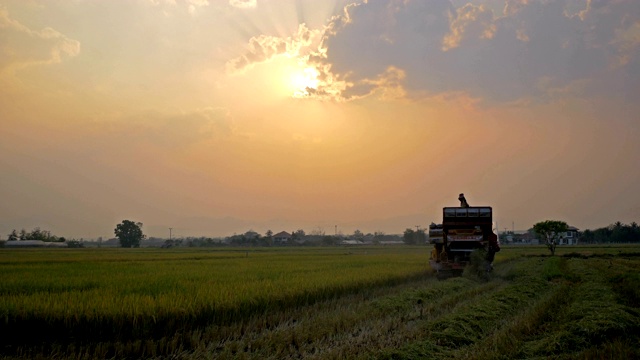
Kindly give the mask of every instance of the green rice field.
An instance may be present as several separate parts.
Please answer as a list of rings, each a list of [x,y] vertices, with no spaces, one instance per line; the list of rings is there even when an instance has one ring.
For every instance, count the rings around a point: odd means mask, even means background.
[[[366,359],[640,359],[640,246],[564,246],[552,258],[543,246],[504,247],[496,257],[495,270],[487,279],[470,273],[440,281],[427,265],[429,246],[378,246],[374,247],[164,249],[0,249],[0,359],[32,358],[44,359]]]

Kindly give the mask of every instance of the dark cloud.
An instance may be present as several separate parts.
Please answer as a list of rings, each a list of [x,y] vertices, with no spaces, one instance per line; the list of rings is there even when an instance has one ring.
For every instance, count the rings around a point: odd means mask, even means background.
[[[428,72],[429,64],[429,53],[440,52],[441,43],[448,30],[449,17],[455,10],[447,0],[440,0],[425,2],[416,1],[405,3],[374,0],[367,3],[347,8],[348,20],[336,18],[335,32],[327,37],[324,45],[328,51],[326,61],[332,65],[332,71],[343,75],[355,84],[343,95],[347,98],[363,94],[357,89],[370,89],[358,85],[363,79],[372,79],[383,73],[391,66],[409,70],[413,76],[427,76],[434,73]],[[406,79],[410,84],[413,79]]]
[[[371,0],[365,3],[347,8],[345,16],[335,17],[323,42],[327,54],[315,60],[329,68],[333,76],[351,84],[341,95],[346,98],[365,95],[372,92],[370,87],[373,80],[381,77],[390,68],[400,69],[407,74],[401,81],[409,94],[436,94],[444,92],[464,92],[473,97],[492,102],[507,102],[526,98],[543,100],[561,91],[579,91],[582,95],[601,96],[638,93],[640,30],[640,2],[633,0],[591,1],[584,4],[582,11],[573,13],[567,9],[577,7],[574,1],[507,1],[503,13],[499,14],[481,5],[466,5],[456,8],[447,0],[423,1],[413,0],[403,1]]]

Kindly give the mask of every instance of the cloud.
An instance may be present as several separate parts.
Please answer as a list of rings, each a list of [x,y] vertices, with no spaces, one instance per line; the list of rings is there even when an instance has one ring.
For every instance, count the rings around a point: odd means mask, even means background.
[[[343,14],[334,17],[327,27],[319,53],[312,57],[311,61],[325,76],[326,81],[319,84],[318,93],[331,92],[331,100],[345,101],[362,98],[378,92],[375,87],[386,84],[378,80],[387,77],[390,68],[408,75],[402,77],[403,81],[414,75],[408,73],[407,63],[415,63],[416,68],[425,66],[421,62],[425,56],[418,54],[421,46],[441,47],[442,39],[448,30],[449,15],[455,10],[448,1],[419,2],[381,1],[375,0],[360,4],[352,4],[345,7]],[[396,85],[407,85],[399,82]],[[403,88],[401,94],[406,94]]]
[[[387,100],[400,99],[406,97],[406,91],[401,84],[406,77],[406,71],[391,66],[382,74],[377,79],[371,80],[364,80],[365,84],[369,84],[373,85],[375,90],[379,93],[379,98],[383,100]]]
[[[197,9],[201,7],[208,6],[209,6],[209,4],[208,0],[188,0],[188,10],[191,15],[195,15]]]
[[[244,8],[256,8],[257,6],[257,0],[229,0],[229,4],[234,7],[246,9]]]
[[[198,9],[204,7],[211,5],[208,0],[147,0],[152,4],[157,6],[160,5],[165,4],[173,6],[181,5],[182,6],[186,6],[188,13],[193,16],[196,15]]]
[[[37,66],[61,63],[66,58],[71,58],[80,55],[80,42],[70,38],[52,28],[48,27],[41,30],[33,30],[12,18],[6,8],[0,7],[0,73],[13,73],[17,70],[33,66]]]
[[[291,36],[286,38],[264,35],[253,37],[249,40],[246,53],[236,58],[230,60],[226,63],[227,73],[234,73],[241,72],[255,64],[267,61],[274,57],[281,55],[291,57],[305,56],[305,53],[311,52],[310,48],[321,32],[308,29],[304,23],[299,25],[297,32]]]
[[[343,95],[349,88],[353,87],[354,84],[344,81],[338,74],[334,74],[331,69],[332,65],[326,62],[326,49],[320,49],[320,51],[311,54],[305,58],[307,65],[316,69],[317,75],[317,86],[314,88],[306,88],[304,96],[297,96],[300,97],[328,101],[336,101],[338,102],[347,100]],[[368,89],[364,92],[370,92],[372,87],[368,85]]]
[[[443,51],[460,46],[461,41],[465,38],[468,42],[471,39],[475,40],[490,39],[495,35],[496,30],[496,26],[493,21],[493,12],[484,8],[483,6],[475,6],[471,4],[468,4],[456,10],[456,17],[451,21],[450,32],[443,38]]]
[[[396,78],[396,88],[402,88],[406,97],[435,96],[445,93],[465,93],[471,98],[500,103],[526,100],[547,101],[561,93],[570,96],[608,97],[613,95],[628,98],[640,92],[640,58],[640,7],[635,0],[590,1],[576,12],[577,3],[572,1],[507,1],[502,15],[482,5],[467,4],[456,9],[449,0],[420,1],[416,0],[370,0],[361,4],[345,7],[344,13],[333,18],[325,29],[320,50],[310,56],[309,61],[326,80],[314,92],[344,100],[355,99],[377,93],[374,88],[387,83],[376,81],[389,75],[389,68],[406,75]],[[339,81],[342,86],[336,87],[332,81]]]

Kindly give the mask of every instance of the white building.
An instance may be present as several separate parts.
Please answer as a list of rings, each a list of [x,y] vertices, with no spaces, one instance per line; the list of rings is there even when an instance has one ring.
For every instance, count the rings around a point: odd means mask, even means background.
[[[59,247],[65,248],[69,246],[64,242],[46,242],[39,240],[17,240],[13,241],[4,241],[4,248],[12,248],[35,247],[47,247],[54,248],[52,247],[61,248]]]
[[[578,242],[579,233],[579,229],[575,227],[571,226],[569,226],[567,232],[560,237],[558,245],[576,245]]]

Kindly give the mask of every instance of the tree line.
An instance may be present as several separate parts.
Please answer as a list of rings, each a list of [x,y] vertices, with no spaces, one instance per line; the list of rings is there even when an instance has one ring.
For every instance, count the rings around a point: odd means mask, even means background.
[[[8,241],[31,240],[38,240],[46,242],[64,242],[67,240],[63,237],[59,237],[51,234],[51,232],[47,230],[41,230],[38,226],[29,232],[22,228],[18,233],[14,228],[8,236]]]
[[[583,243],[593,244],[600,243],[627,243],[640,242],[640,227],[636,222],[632,222],[629,224],[624,224],[619,221],[606,227],[599,228],[594,230],[587,230],[583,231],[580,237],[580,242]]]
[[[46,230],[42,230],[38,227],[36,227],[31,231],[26,231],[25,229],[21,229],[19,232],[14,229],[12,231],[8,236],[7,241],[19,241],[36,240],[44,242],[49,242],[66,243],[68,247],[84,247],[83,240],[68,239],[54,235],[52,235],[51,231]]]
[[[415,231],[411,228],[407,228],[404,232],[402,238],[404,243],[410,245],[425,244],[427,241],[427,235],[424,229],[417,228]]]
[[[165,248],[178,247],[203,247],[226,246],[253,246],[257,247],[280,246],[331,246],[343,244],[343,240],[355,240],[361,243],[379,244],[385,241],[391,242],[403,240],[408,244],[425,243],[426,237],[423,230],[416,234],[421,236],[410,236],[403,238],[398,235],[389,235],[380,231],[366,234],[356,229],[353,234],[347,235],[340,234],[329,235],[320,229],[316,229],[307,234],[302,228],[290,233],[288,239],[284,242],[274,237],[274,233],[270,229],[263,235],[251,230],[241,234],[236,234],[223,238],[191,237],[165,240],[161,246]],[[115,237],[120,247],[129,248],[136,248],[141,246],[143,240],[148,238],[142,231],[143,223],[124,219],[121,223],[117,224],[114,230]],[[63,237],[52,235],[50,231],[35,229],[29,233],[24,229],[19,232],[13,230],[8,237],[8,241],[31,240],[39,240],[47,242],[66,242],[69,247],[84,247],[84,241],[67,240]],[[154,242],[162,239],[150,238]]]
[[[378,231],[373,234],[365,234],[358,230],[351,235],[329,235],[317,230],[308,235],[301,229],[291,232],[291,236],[286,243],[275,243],[272,230],[267,231],[264,236],[250,230],[243,234],[226,237],[224,244],[239,246],[308,245],[315,246],[325,246],[338,245],[347,239],[377,244],[383,241],[393,241],[402,240],[405,244],[412,245],[425,244],[427,240],[427,235],[424,229],[418,229],[407,228],[401,237],[397,235],[388,235]],[[579,236],[578,241],[583,244],[614,243],[627,243],[640,242],[640,226],[635,222],[624,224],[619,221],[606,227],[590,230],[584,230]],[[553,254],[559,238],[567,231],[568,227],[566,222],[554,220],[548,220],[537,223],[529,231],[537,234]],[[128,220],[124,220],[113,230],[121,247],[140,247],[141,243],[146,237],[142,230],[142,223]],[[8,236],[8,241],[33,240],[38,240],[46,242],[66,242],[69,247],[83,247],[83,241],[73,239],[69,240],[53,235],[48,231],[37,227],[30,231],[22,230],[18,232],[14,229]],[[208,238],[194,239],[185,242],[181,239],[171,239],[166,241],[164,247],[185,246],[211,246],[224,245],[221,239],[216,240]]]
[[[627,225],[619,221],[606,227],[591,230],[587,229],[578,235],[578,243],[585,244],[629,243],[640,242],[640,227],[637,223],[633,222]],[[555,248],[559,241],[569,229],[567,223],[563,221],[553,220],[546,220],[535,224],[529,231],[538,235],[551,252],[552,256],[555,252]]]

